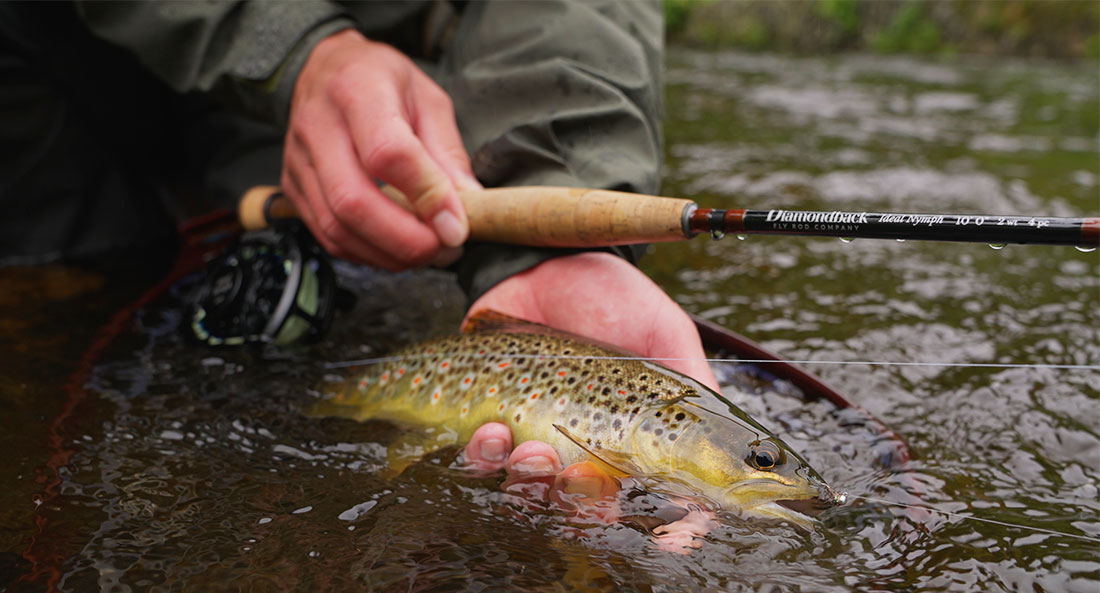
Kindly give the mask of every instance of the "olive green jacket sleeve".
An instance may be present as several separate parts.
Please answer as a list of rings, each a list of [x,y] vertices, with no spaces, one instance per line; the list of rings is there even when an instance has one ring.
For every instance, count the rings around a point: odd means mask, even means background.
[[[663,56],[663,13],[658,2],[627,0],[570,1],[553,0],[538,2],[505,2],[471,3],[466,6],[453,39],[443,57],[439,79],[454,101],[457,117],[476,175],[486,186],[533,185],[581,186],[653,194],[658,190],[662,158],[661,131],[661,76]],[[501,280],[555,256],[577,252],[573,250],[533,249],[513,246],[472,244],[458,265],[459,279],[472,301]],[[633,262],[640,248],[614,250]]]
[[[323,38],[356,25],[339,4],[325,1],[293,2],[224,2],[167,0],[142,2],[77,0],[76,6],[78,14],[93,34],[131,52],[143,65],[178,92],[198,91],[212,95],[228,106],[262,121],[285,125],[295,80],[311,49]]]

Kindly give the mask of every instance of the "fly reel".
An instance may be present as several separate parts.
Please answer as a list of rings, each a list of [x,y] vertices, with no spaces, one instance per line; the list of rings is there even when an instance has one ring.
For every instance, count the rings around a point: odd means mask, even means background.
[[[208,264],[189,311],[187,323],[196,339],[213,346],[230,346],[261,343],[280,345],[316,340],[330,327],[336,305],[353,297],[350,293],[338,287],[330,260],[300,221],[288,220],[268,228],[244,234],[224,252]]]

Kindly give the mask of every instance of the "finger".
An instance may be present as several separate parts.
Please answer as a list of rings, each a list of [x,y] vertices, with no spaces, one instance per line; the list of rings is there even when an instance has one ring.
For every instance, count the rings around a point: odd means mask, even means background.
[[[559,473],[555,481],[555,491],[567,495],[570,502],[576,503],[591,504],[599,500],[607,500],[615,497],[619,490],[619,483],[596,464],[590,461],[586,461],[571,465]]]
[[[505,424],[493,422],[483,425],[476,430],[463,452],[463,464],[476,469],[489,472],[498,470],[504,467],[512,447],[512,438],[511,431]]]
[[[305,161],[300,152],[291,148],[285,152],[282,184],[283,190],[295,204],[301,217],[313,235],[326,251],[335,257],[362,263],[392,271],[397,271],[407,267],[385,253],[369,244],[357,235],[344,227],[323,197],[316,171]]]
[[[509,457],[505,468],[511,475],[522,478],[548,476],[558,473],[561,469],[561,462],[557,453],[549,444],[539,441],[526,441],[515,448]]]
[[[714,391],[720,392],[721,388],[709,365],[695,324],[685,312],[662,292],[661,296],[669,302],[658,310],[657,314],[651,317],[652,328],[648,345],[645,354],[652,357],[669,359],[662,364],[699,381]]]
[[[655,543],[658,548],[667,551],[681,553],[687,553],[694,549],[702,547],[704,536],[717,527],[713,514],[692,505],[689,511],[682,519],[657,527],[653,530]]]
[[[466,215],[454,186],[414,133],[395,101],[390,109],[377,105],[368,112],[358,103],[349,106],[345,113],[353,138],[354,145],[362,166],[368,174],[394,186],[406,196],[421,220],[426,221],[444,245],[455,247],[464,243],[468,235]]]
[[[570,465],[557,475],[549,493],[550,500],[566,511],[571,511],[576,519],[593,521],[608,524],[618,521],[622,513],[617,497],[620,487],[619,483],[596,464],[588,461]]]
[[[361,167],[352,140],[343,130],[343,122],[336,121],[330,113],[315,116],[322,121],[309,128],[303,128],[300,137],[315,169],[322,194],[335,220],[319,220],[334,241],[350,240],[349,235],[357,236],[364,242],[385,253],[404,267],[427,264],[436,254],[440,245],[435,233],[414,215],[406,211],[382,194]],[[337,132],[330,131],[337,123],[341,125]]]
[[[457,126],[452,102],[448,94],[426,76],[417,76],[414,82],[418,99],[413,106],[414,133],[420,138],[431,156],[440,166],[458,190],[474,190],[483,188],[472,172],[470,161]]]

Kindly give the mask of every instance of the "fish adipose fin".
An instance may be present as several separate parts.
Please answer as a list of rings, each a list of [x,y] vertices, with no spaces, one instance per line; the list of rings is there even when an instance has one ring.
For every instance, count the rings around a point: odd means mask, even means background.
[[[491,309],[483,309],[476,312],[464,322],[461,328],[462,333],[477,333],[492,332],[533,334],[548,335],[563,339],[599,347],[624,356],[633,357],[641,357],[638,353],[627,350],[621,347],[588,337],[557,329],[535,322],[522,319]]]
[[[594,449],[561,425],[553,424],[554,428],[565,437],[583,450],[605,471],[612,477],[617,478],[640,475],[640,470],[632,461],[628,454],[605,449]]]

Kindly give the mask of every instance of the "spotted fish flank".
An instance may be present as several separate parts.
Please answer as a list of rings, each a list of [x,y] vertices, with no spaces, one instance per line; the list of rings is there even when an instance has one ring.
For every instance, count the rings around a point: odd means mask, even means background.
[[[542,440],[554,446],[566,464],[593,458],[623,474],[639,477],[651,489],[703,495],[726,508],[804,522],[806,517],[791,509],[834,505],[837,498],[816,472],[776,437],[716,393],[688,377],[644,360],[626,360],[617,352],[533,324],[513,325],[509,327],[535,333],[475,332],[428,341],[396,353],[392,362],[371,368],[365,376],[351,380],[343,390],[317,405],[315,414],[343,416],[358,420],[381,419],[424,429],[410,432],[405,442],[391,446],[391,463],[396,472],[427,451],[466,442],[477,428],[488,421],[503,422],[511,427],[515,441]]]

